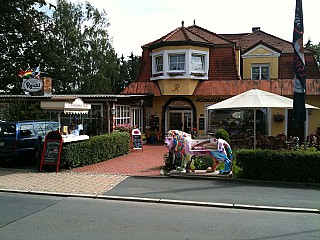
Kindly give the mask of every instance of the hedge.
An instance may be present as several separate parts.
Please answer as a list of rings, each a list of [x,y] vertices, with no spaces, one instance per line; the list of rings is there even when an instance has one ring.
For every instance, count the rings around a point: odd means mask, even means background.
[[[242,149],[236,151],[236,164],[240,169],[237,175],[238,178],[273,181],[301,182],[302,183],[320,183],[320,151],[312,152],[312,151],[274,150],[250,150]]]
[[[63,146],[61,158],[61,168],[72,168],[89,165],[97,163],[123,155],[128,153],[130,149],[130,135],[126,132],[114,132],[116,133],[106,134],[90,137],[90,139],[84,141],[65,144]]]

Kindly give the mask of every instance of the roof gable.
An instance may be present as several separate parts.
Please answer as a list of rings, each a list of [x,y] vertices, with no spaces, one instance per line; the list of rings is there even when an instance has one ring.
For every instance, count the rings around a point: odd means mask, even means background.
[[[154,41],[144,45],[142,47],[146,47],[155,48],[164,45],[173,45],[177,44],[181,45],[181,43],[185,42],[191,45],[195,45],[199,44],[204,45],[229,45],[234,43],[218,35],[200,27],[195,25],[193,25],[188,27],[184,27],[184,26],[177,28],[166,35]]]
[[[243,58],[248,57],[279,57],[280,55],[279,50],[275,49],[271,46],[269,46],[266,44],[262,42],[260,42],[255,45],[254,45],[250,48],[249,48],[244,52],[242,56]]]

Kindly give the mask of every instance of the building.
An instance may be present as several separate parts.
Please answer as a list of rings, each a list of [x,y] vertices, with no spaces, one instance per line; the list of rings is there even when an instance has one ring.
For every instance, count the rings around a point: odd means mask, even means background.
[[[145,94],[150,96],[150,102],[143,107],[143,125],[138,125],[144,130],[148,125],[153,130],[161,130],[162,135],[170,129],[178,129],[189,133],[195,127],[199,133],[206,134],[212,132],[219,128],[226,128],[233,135],[242,130],[252,134],[252,111],[237,109],[231,111],[223,110],[207,111],[207,106],[254,88],[293,98],[294,76],[292,67],[293,53],[292,43],[262,31],[260,28],[252,28],[252,32],[239,34],[217,34],[196,25],[185,27],[182,21],[182,26],[175,29],[159,39],[142,46],[142,63],[140,73],[137,79],[120,93],[124,95],[137,95]],[[266,135],[275,135],[282,133],[288,136],[300,136],[300,140],[305,136],[304,129],[296,130],[292,129],[292,109],[260,109],[257,126],[259,132]],[[307,83],[307,103],[320,107],[320,75],[316,60],[312,51],[305,49]],[[307,134],[315,133],[320,124],[320,111],[309,111],[307,115]],[[285,121],[281,122],[273,121],[273,116],[279,114],[285,116]]]

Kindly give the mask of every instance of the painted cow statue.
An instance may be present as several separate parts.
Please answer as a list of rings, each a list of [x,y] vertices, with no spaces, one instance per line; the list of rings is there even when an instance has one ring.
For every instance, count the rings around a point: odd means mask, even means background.
[[[166,135],[164,142],[168,150],[176,157],[181,158],[181,166],[180,168],[184,169],[188,166],[193,164],[194,157],[198,157],[205,156],[209,155],[213,160],[213,164],[212,169],[213,171],[219,166],[220,162],[224,162],[225,166],[224,170],[220,170],[220,173],[230,173],[231,169],[232,157],[232,153],[230,145],[226,141],[222,139],[218,139],[214,138],[198,140],[199,139],[192,139],[191,134],[186,133],[179,130],[169,130]]]

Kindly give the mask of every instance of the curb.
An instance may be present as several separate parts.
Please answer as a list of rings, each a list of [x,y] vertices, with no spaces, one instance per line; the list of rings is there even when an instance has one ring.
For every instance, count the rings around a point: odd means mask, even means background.
[[[0,189],[0,192],[13,193],[25,194],[36,195],[42,195],[62,197],[69,197],[86,198],[106,200],[112,200],[134,202],[152,203],[172,205],[177,205],[192,206],[201,207],[222,208],[226,208],[247,210],[270,211],[284,212],[307,213],[316,214],[320,214],[320,209],[300,208],[283,207],[265,206],[250,205],[236,204],[220,203],[208,202],[200,202],[192,201],[176,200],[168,199],[148,198],[132,197],[116,196],[107,196],[98,194],[96,195],[85,194],[61,193],[54,192],[32,191],[25,191],[6,189]]]

